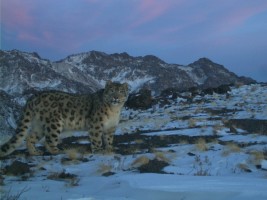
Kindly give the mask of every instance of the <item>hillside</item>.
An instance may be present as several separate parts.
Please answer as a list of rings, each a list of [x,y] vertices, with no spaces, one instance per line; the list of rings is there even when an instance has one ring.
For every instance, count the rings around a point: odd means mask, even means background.
[[[181,93],[179,98],[166,97],[166,102],[162,104],[163,98],[151,108],[142,110],[125,108],[122,112],[121,120],[115,134],[114,143],[115,151],[111,154],[91,154],[90,145],[86,132],[75,132],[73,137],[63,138],[61,148],[65,149],[60,155],[26,156],[25,145],[5,159],[1,160],[0,178],[3,198],[21,194],[21,199],[39,199],[106,200],[125,199],[138,200],[153,199],[158,200],[165,199],[169,200],[184,199],[221,199],[247,200],[267,198],[267,151],[266,147],[267,143],[267,85],[252,84],[239,87],[232,87],[228,94],[196,95],[191,99],[187,99],[187,93]],[[42,142],[39,147],[42,148]]]

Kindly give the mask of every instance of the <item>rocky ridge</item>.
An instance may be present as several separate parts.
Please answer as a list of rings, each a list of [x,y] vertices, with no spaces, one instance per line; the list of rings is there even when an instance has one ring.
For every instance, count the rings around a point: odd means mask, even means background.
[[[85,76],[94,79],[102,85],[109,79],[116,81],[127,82],[131,85],[132,91],[137,91],[142,88],[150,89],[154,94],[158,94],[162,91],[168,88],[179,88],[180,91],[186,90],[193,87],[198,87],[203,89],[211,87],[217,87],[221,85],[226,85],[240,83],[245,84],[255,82],[254,80],[244,77],[240,77],[226,69],[224,66],[217,64],[206,58],[202,58],[195,62],[186,66],[175,64],[169,64],[156,57],[151,55],[135,57],[131,56],[126,53],[107,54],[102,52],[92,51],[85,53],[71,55],[64,59],[53,63],[52,68],[57,72],[61,73],[63,72],[66,77],[71,77],[77,81],[76,77]]]

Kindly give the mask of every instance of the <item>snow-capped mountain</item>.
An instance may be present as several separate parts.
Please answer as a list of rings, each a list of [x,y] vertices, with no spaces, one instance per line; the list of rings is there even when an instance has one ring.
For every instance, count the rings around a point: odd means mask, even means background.
[[[256,82],[249,78],[239,77],[222,66],[213,62],[206,58],[202,58],[195,62],[186,66],[182,66],[177,64],[169,64],[156,57],[151,55],[135,57],[131,56],[126,53],[107,54],[102,52],[93,51],[69,56],[62,60],[55,62],[43,59],[36,53],[28,53],[15,50],[11,51],[0,51],[0,79],[1,77],[0,89],[10,94],[21,94],[28,90],[44,90],[51,89],[62,90],[72,92],[92,92],[100,88],[105,84],[106,80],[110,80],[129,83],[131,87],[131,91],[137,91],[142,88],[151,89],[155,95],[168,88],[176,88],[183,90],[194,87],[199,87],[203,88],[216,87],[223,84],[233,84],[238,82],[245,83]]]
[[[84,83],[84,77],[88,77],[92,78],[103,85],[106,80],[110,79],[115,81],[126,82],[130,84],[132,92],[138,90],[141,88],[146,88],[151,90],[157,94],[163,90],[169,88],[179,88],[179,90],[185,90],[189,88],[196,87],[206,88],[213,87],[217,87],[223,84],[233,84],[238,82],[243,83],[250,83],[255,81],[249,78],[239,77],[225,68],[221,65],[217,64],[206,58],[202,58],[195,62],[186,66],[182,66],[177,64],[169,64],[156,57],[151,55],[135,57],[131,56],[126,53],[107,54],[102,52],[92,51],[91,52],[71,55],[64,59],[52,64],[53,69],[58,72],[69,78],[82,80]]]
[[[43,59],[39,57],[37,53],[27,53],[15,50],[10,51],[0,51],[0,89],[11,95],[20,95],[28,91],[37,90],[44,90],[53,89],[71,92],[92,92],[99,88],[98,87],[97,83],[93,83],[89,81],[85,84],[74,80],[69,79],[62,74],[55,72],[52,67],[52,63],[48,60]],[[88,83],[92,83],[91,85]]]

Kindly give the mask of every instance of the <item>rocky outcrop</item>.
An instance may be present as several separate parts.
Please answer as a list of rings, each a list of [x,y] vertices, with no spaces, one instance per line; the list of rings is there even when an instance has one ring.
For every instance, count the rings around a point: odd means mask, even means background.
[[[151,91],[147,89],[142,89],[144,90],[140,90],[138,93],[130,94],[126,103],[126,107],[134,109],[147,109],[151,107],[152,105],[152,99]]]

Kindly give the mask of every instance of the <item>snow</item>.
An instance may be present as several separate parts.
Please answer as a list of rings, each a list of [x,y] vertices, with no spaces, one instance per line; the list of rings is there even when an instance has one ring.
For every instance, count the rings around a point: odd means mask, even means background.
[[[132,73],[129,69],[128,71],[124,71],[118,74],[112,78],[112,81],[125,82],[127,82],[128,83],[130,87],[130,91],[133,92],[137,92],[145,83],[150,82],[154,80],[154,77],[149,76],[145,75],[144,77],[140,78],[134,78],[134,80],[128,80],[130,79],[126,77],[134,77],[135,71],[133,72]]]
[[[206,199],[204,200],[225,199],[242,200],[257,199],[262,200],[267,198],[267,179],[235,177],[213,177],[181,176],[154,174],[122,174],[112,177],[105,177],[91,176],[90,179],[82,180],[79,187],[67,187],[56,181],[28,181],[24,184],[14,183],[13,186],[18,191],[22,190],[26,184],[29,191],[22,196],[23,197],[29,199],[57,199],[80,200],[120,200],[127,199],[136,200],[134,199],[143,200],[152,199],[156,200],[167,199],[165,200],[190,199]]]
[[[152,132],[146,133],[143,135],[148,135],[152,136],[152,135],[156,136],[159,135],[157,136],[164,135],[177,135],[194,136],[199,136],[200,134],[201,133],[206,136],[209,135],[213,135],[212,132],[212,127],[208,127],[204,130],[201,130],[201,128],[192,128],[179,130],[165,131]],[[205,131],[206,133],[203,132]]]
[[[261,163],[262,170],[263,169],[267,170],[267,160],[262,160]]]
[[[168,145],[157,146],[150,149],[145,147],[127,154],[100,154],[80,153],[76,155],[77,159],[70,159],[70,154],[66,153],[53,156],[11,157],[5,160],[1,160],[2,170],[16,160],[28,163],[33,165],[31,173],[20,176],[4,175],[4,184],[0,189],[0,195],[10,191],[11,195],[15,195],[22,191],[21,199],[39,199],[88,200],[121,200],[128,199],[133,200],[162,199],[166,200],[223,199],[244,200],[255,199],[260,200],[267,199],[267,160],[266,156],[267,146],[267,135],[264,131],[260,134],[246,131],[241,128],[237,128],[235,133],[230,132],[230,128],[225,126],[224,122],[230,119],[267,119],[267,86],[251,85],[232,89],[229,95],[208,95],[201,98],[196,96],[190,104],[186,99],[178,98],[169,105],[162,106],[157,105],[147,110],[141,110],[123,109],[121,119],[115,134],[119,137],[125,134],[142,136],[142,140],[125,141],[119,144],[131,148],[137,143],[141,144],[152,138],[164,139],[164,137],[180,137],[179,141],[170,141]],[[141,156],[150,160],[154,159],[167,161],[168,165],[161,170],[165,174],[156,173],[140,173],[135,163]],[[51,175],[62,172],[76,175],[76,179],[50,179]],[[74,132],[75,137],[86,136],[86,132]],[[85,140],[76,143],[85,145],[89,142]],[[107,172],[113,172],[109,177],[102,176]],[[199,141],[198,138],[205,140]],[[215,110],[220,112],[211,112]]]
[[[145,83],[150,82],[154,80],[154,77],[146,76],[142,78],[138,78],[133,81],[127,81],[127,82],[130,86],[131,92],[135,92],[141,88],[142,88],[142,87]]]
[[[191,80],[193,80],[199,85],[205,84],[204,83],[207,78],[207,76],[203,76],[199,77],[195,75],[197,74],[193,73],[194,68],[190,66],[179,66],[179,70],[180,69],[186,72],[189,77],[193,79]],[[204,74],[203,72],[202,74]]]

